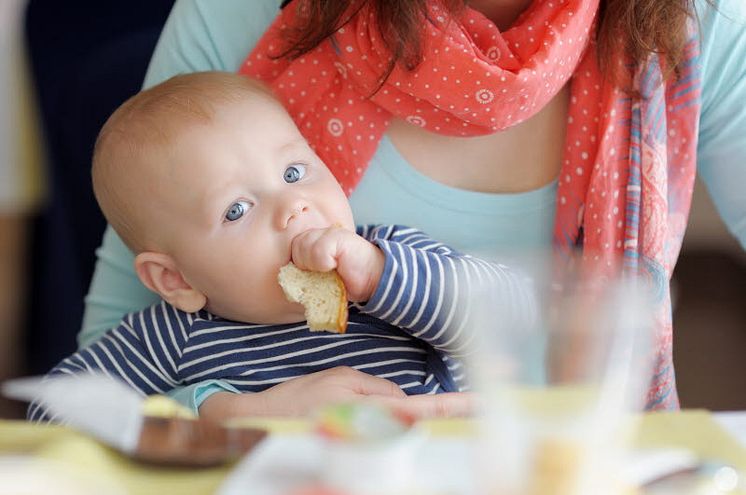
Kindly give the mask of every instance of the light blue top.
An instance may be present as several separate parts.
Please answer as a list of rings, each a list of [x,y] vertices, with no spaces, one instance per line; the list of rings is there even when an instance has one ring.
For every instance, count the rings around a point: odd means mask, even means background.
[[[510,251],[549,249],[555,208],[556,181],[530,193],[492,194],[467,191],[445,186],[421,174],[402,158],[389,139],[384,137],[362,180],[350,198],[357,223],[396,223],[413,226],[450,245],[467,252],[502,249]],[[746,27],[746,4],[741,0],[716,0],[721,13],[717,13],[703,0],[696,0],[702,28],[703,101],[698,154],[698,170],[727,226],[746,249],[746,197],[742,184],[746,183]],[[235,71],[277,13],[280,0],[177,0],[154,53],[144,84],[148,87],[179,73],[209,70]],[[141,285],[134,272],[132,255],[109,227],[97,252],[98,260],[86,305],[83,328],[79,336],[80,347],[90,343],[116,324],[125,313],[141,309],[157,301],[157,297]],[[209,395],[222,389],[231,390],[230,385],[213,381],[180,389],[172,396],[194,410]]]

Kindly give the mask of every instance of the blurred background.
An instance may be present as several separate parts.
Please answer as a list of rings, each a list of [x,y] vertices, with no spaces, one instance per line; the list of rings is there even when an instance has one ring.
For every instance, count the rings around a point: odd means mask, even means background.
[[[43,373],[77,348],[75,338],[82,319],[83,305],[105,223],[92,195],[89,172],[91,153],[97,131],[114,108],[139,90],[151,52],[174,0],[71,0],[0,0],[0,381],[15,376]],[[701,184],[697,186],[685,245],[674,276],[674,358],[682,407],[703,407],[715,410],[746,410],[746,253],[725,228]],[[0,398],[0,418],[23,417],[23,408]]]

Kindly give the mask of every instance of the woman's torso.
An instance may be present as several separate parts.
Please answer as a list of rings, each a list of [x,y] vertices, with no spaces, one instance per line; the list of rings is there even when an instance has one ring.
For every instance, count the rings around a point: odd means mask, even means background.
[[[563,126],[562,105],[556,102],[559,111],[504,132],[485,139],[463,140],[464,146],[452,147],[447,139],[427,136],[428,148],[420,151],[413,131],[395,122],[351,198],[358,223],[410,223],[444,242],[466,251],[492,245],[516,250],[549,248],[554,210],[555,177],[560,166]],[[745,11],[739,0],[719,0],[716,7],[732,15],[726,16],[715,13],[704,0],[696,0],[702,29],[703,101],[697,166],[727,224],[746,247],[746,203],[741,184],[746,172],[741,159],[746,153],[746,111],[741,103],[746,93],[746,66],[733,62],[746,52]],[[149,87],[176,74],[200,70],[236,70],[277,14],[280,0],[178,0],[175,5],[152,59],[144,85]],[[99,260],[87,301],[84,329],[78,341],[90,342],[127,312],[147,306],[156,300],[137,280],[132,269],[132,255],[110,228],[98,253]],[[479,174],[487,168],[486,178]],[[507,168],[511,175],[502,176]]]
[[[536,199],[536,192],[552,184],[561,168],[569,88],[568,84],[545,110],[525,122],[502,132],[478,138],[455,138],[432,134],[396,120],[386,134],[398,153],[385,153],[381,145],[370,167],[383,163],[416,176],[423,190],[433,181],[449,188],[448,195],[457,199],[460,210],[456,212],[429,205],[427,214],[409,215],[416,205],[406,190],[397,191],[403,195],[395,196],[396,188],[379,188],[382,182],[368,183],[376,176],[370,168],[351,198],[357,223],[397,222],[406,223],[421,222],[412,225],[447,243],[468,251],[471,243],[463,235],[462,224],[468,224],[478,231],[476,241],[480,246],[491,238],[497,246],[509,242],[519,250],[535,242],[537,249],[549,248],[552,225],[545,220],[554,215],[554,203]],[[179,22],[177,26],[165,26],[162,51],[157,48],[144,85],[149,86],[185,69],[185,61],[191,70],[219,69],[236,70],[277,14],[280,0],[224,0],[219,7],[206,0],[180,0],[168,22]],[[494,201],[493,218],[478,223],[470,212],[485,206],[484,196],[473,192],[487,193],[504,199]],[[369,212],[392,209],[395,205],[401,214],[399,219],[370,217]],[[521,235],[542,229],[544,236]],[[446,217],[462,220],[444,225]],[[543,215],[532,215],[538,208],[543,209]],[[516,214],[516,209],[524,209],[524,215]],[[520,223],[518,229],[513,224],[517,219]],[[175,46],[180,52],[173,54]]]
[[[524,122],[494,134],[470,138],[452,137],[432,133],[396,118],[388,128],[387,134],[404,159],[423,174],[446,185],[464,190],[491,193],[518,193],[537,189],[553,181],[558,176],[563,150],[567,113],[569,86],[565,86],[544,109]]]
[[[413,226],[458,249],[487,256],[500,252],[508,255],[549,249],[555,206],[556,180],[562,160],[569,89],[567,85],[542,111],[526,121],[500,133],[474,138],[458,138],[434,134],[400,120],[394,120],[362,179],[350,198],[357,223],[398,223]]]

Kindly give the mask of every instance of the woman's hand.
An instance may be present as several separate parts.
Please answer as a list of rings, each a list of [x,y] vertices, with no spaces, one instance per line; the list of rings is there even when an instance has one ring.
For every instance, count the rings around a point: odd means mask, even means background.
[[[470,394],[456,393],[433,395],[424,395],[408,397],[396,384],[386,379],[375,377],[348,367],[338,367],[307,375],[284,382],[262,392],[247,394],[235,394],[228,392],[217,392],[204,401],[200,407],[200,416],[220,422],[230,419],[251,416],[305,416],[322,406],[338,403],[363,401],[379,404],[396,411],[420,418],[463,416],[470,414],[474,408]]]
[[[384,256],[380,249],[359,235],[341,227],[334,226],[323,229],[311,229],[300,234],[293,239],[291,250],[292,261],[301,269],[316,271],[327,271],[336,269],[345,286],[350,300],[354,302],[364,302],[370,299],[378,285],[384,266]]]

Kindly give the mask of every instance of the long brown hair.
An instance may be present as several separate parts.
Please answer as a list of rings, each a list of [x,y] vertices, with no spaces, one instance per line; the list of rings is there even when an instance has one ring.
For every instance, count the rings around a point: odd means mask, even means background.
[[[658,53],[663,60],[664,76],[666,80],[677,73],[677,68],[682,61],[687,34],[685,26],[688,19],[694,15],[693,0],[601,0],[597,36],[597,52],[601,69],[613,82],[629,90],[627,74],[617,70],[618,64],[612,63],[613,54],[621,47],[635,64],[643,62],[650,53]],[[415,69],[422,59],[422,22],[429,0],[297,0],[303,14],[298,17],[299,23],[290,34],[287,49],[280,55],[295,58],[309,52],[349,21],[361,8],[370,3],[375,15],[381,38],[392,55],[390,64],[381,76],[381,84],[399,62],[409,70]],[[454,17],[468,4],[468,0],[438,0]]]

